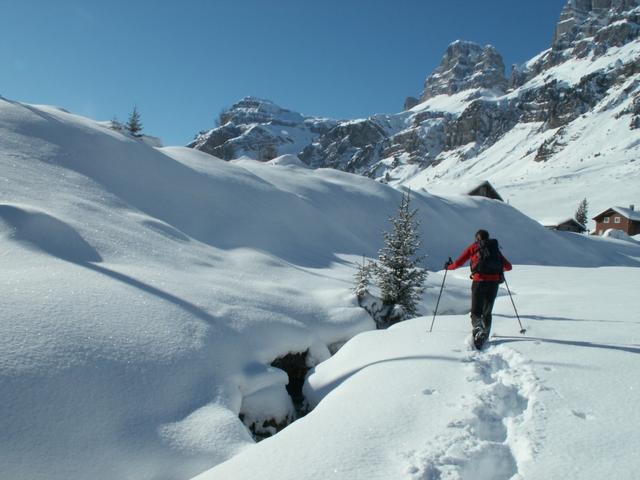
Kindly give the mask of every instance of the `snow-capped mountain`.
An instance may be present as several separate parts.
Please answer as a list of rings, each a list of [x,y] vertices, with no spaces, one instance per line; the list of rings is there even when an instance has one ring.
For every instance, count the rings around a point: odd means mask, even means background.
[[[218,120],[220,126],[212,130],[201,132],[188,146],[227,160],[241,157],[245,155],[261,160],[270,160],[283,154],[295,154],[318,137],[332,129],[338,122],[322,118],[306,117],[298,113],[282,108],[267,100],[251,97],[245,97],[226,111],[222,112]]]
[[[566,205],[557,213],[558,202],[532,204],[516,192],[536,189],[578,179],[590,187],[584,194],[596,211],[614,204],[634,201],[633,177],[638,178],[640,166],[634,163],[640,143],[640,11],[638,0],[569,0],[556,27],[551,47],[524,64],[513,68],[510,77],[505,77],[503,59],[494,47],[457,40],[448,47],[439,66],[427,78],[419,98],[407,97],[404,111],[396,114],[379,114],[365,119],[333,122],[284,112],[297,118],[295,127],[281,128],[279,116],[245,115],[246,103],[260,111],[283,111],[269,102],[246,99],[233,106],[221,119],[222,125],[199,136],[190,146],[219,154],[229,148],[231,158],[244,155],[265,160],[283,153],[294,153],[310,167],[330,167],[367,176],[391,183],[428,188],[445,186],[460,180],[489,180],[500,189],[506,189],[508,199],[532,216],[570,215],[580,199],[561,195],[553,198]],[[619,183],[615,191],[609,187],[612,177]]]

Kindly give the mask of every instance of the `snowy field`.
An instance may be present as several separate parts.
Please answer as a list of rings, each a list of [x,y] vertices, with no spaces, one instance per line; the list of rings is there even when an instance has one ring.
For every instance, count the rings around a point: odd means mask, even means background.
[[[448,277],[440,312],[433,334],[424,334],[425,317],[384,332],[367,332],[351,340],[331,358],[338,346],[374,325],[349,292],[356,262],[376,255],[388,218],[398,206],[402,192],[365,178],[328,169],[310,170],[285,159],[265,165],[248,159],[228,162],[182,147],[156,148],[105,128],[103,124],[52,107],[28,105],[0,98],[0,470],[2,478],[21,480],[188,479],[220,464],[214,478],[249,478],[258,466],[265,468],[264,478],[325,478],[336,469],[343,478],[357,478],[360,470],[375,478],[456,478],[506,478],[517,471],[532,475],[562,467],[596,472],[605,465],[592,459],[593,444],[614,456],[613,466],[627,473],[635,436],[625,434],[637,418],[629,411],[638,398],[632,376],[638,340],[630,295],[638,290],[639,242],[553,233],[508,204],[484,199],[414,192],[429,270],[438,271],[447,257],[459,254],[480,227],[499,238],[505,255],[516,265],[511,284],[529,330],[526,339],[497,339],[485,354],[466,351],[468,279],[462,270]],[[287,375],[269,364],[289,352],[308,352],[307,365],[317,367],[306,388],[317,407],[313,412],[257,447],[242,420],[284,419],[295,412],[285,389]],[[425,315],[432,311],[442,276],[432,272],[422,304]],[[512,317],[496,317],[496,332],[506,337],[517,331]],[[502,476],[474,476],[463,472],[474,465]],[[501,296],[496,313],[512,315],[507,300]],[[574,439],[566,434],[571,421],[582,428]],[[560,450],[572,440],[582,448]],[[617,408],[605,409],[615,396]]]
[[[196,479],[200,480],[269,478],[288,479],[477,479],[637,479],[638,464],[637,405],[640,395],[640,318],[631,312],[640,286],[640,273],[637,268],[604,268],[592,269],[516,266],[508,280],[527,333],[521,336],[512,305],[504,290],[496,302],[493,336],[483,353],[470,349],[468,315],[438,316],[432,334],[427,332],[432,317],[417,318],[386,330],[359,334],[329,360],[319,365],[309,377],[306,390],[318,408],[273,438],[264,441]]]

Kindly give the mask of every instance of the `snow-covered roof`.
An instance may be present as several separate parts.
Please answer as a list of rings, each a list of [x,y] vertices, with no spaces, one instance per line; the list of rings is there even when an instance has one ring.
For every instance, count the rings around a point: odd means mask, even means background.
[[[468,195],[475,190],[482,186],[487,185],[497,192],[497,191],[488,180],[470,180],[460,181],[456,180],[452,181],[446,181],[440,181],[431,183],[425,186],[426,190],[431,193],[442,194],[457,194]]]
[[[640,212],[634,209],[617,206],[613,206],[597,215],[593,218],[594,220],[600,217],[610,211],[613,211],[631,220],[640,222]]]
[[[574,218],[568,217],[564,217],[560,218],[546,218],[538,220],[539,223],[546,227],[556,227],[564,224],[571,223],[575,224],[582,227]]]

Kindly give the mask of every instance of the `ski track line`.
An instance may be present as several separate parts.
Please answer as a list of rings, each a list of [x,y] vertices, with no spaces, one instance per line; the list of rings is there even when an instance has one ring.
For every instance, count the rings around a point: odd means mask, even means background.
[[[450,422],[447,426],[447,432],[430,440],[422,451],[413,451],[404,456],[409,459],[409,466],[404,470],[410,479],[417,480],[520,480],[524,478],[522,471],[525,463],[531,461],[540,448],[544,435],[542,431],[541,421],[545,417],[543,405],[537,399],[537,393],[544,389],[527,360],[514,350],[503,345],[492,347],[489,343],[482,352],[473,351],[463,358],[472,395],[465,395],[460,403],[461,411],[470,412],[469,416]]]

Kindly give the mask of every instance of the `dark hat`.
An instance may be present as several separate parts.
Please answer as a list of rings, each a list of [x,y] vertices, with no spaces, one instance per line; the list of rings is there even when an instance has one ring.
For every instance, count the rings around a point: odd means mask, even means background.
[[[485,229],[481,229],[476,232],[475,236],[476,240],[478,237],[482,240],[487,240],[489,239],[489,235],[488,231],[484,230]]]

